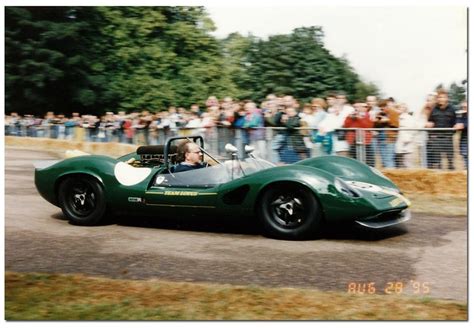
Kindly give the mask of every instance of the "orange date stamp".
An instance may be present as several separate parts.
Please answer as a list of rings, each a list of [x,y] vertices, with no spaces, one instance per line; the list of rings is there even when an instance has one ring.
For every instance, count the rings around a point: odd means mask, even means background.
[[[429,282],[425,282],[413,280],[407,282],[397,281],[389,281],[384,284],[377,284],[374,282],[349,282],[347,286],[347,293],[351,294],[368,295],[374,294],[378,294],[382,293],[388,295],[398,295],[402,294],[421,295],[429,295],[431,291],[431,285]]]

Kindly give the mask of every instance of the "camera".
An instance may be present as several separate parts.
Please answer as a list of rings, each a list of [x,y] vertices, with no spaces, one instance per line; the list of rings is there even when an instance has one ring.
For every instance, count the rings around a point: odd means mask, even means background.
[[[387,116],[386,114],[387,113],[381,112],[377,114],[376,119],[380,121],[381,120]]]

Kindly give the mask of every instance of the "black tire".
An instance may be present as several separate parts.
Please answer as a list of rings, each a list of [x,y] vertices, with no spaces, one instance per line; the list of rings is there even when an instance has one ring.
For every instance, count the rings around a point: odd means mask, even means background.
[[[59,204],[64,214],[68,219],[71,224],[86,226],[96,225],[101,222],[105,215],[106,209],[106,205],[103,188],[95,178],[80,176],[67,178],[59,185],[58,194]]]
[[[299,240],[314,237],[320,226],[322,221],[322,212],[317,200],[311,191],[302,185],[292,184],[280,185],[272,187],[265,191],[260,200],[259,209],[259,215],[265,234],[271,237],[281,239]]]

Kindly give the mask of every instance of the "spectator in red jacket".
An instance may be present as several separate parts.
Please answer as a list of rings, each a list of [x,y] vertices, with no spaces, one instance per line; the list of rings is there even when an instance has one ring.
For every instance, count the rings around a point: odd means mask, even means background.
[[[355,159],[357,158],[357,129],[369,129],[373,127],[373,123],[369,116],[367,103],[359,101],[353,104],[354,112],[347,117],[344,123],[343,128],[350,128],[355,130],[346,131],[346,140],[350,146],[349,151],[349,156]],[[371,142],[372,134],[370,130],[364,130],[363,133],[363,140],[360,141],[363,142],[365,151],[366,163],[371,166],[375,165]]]

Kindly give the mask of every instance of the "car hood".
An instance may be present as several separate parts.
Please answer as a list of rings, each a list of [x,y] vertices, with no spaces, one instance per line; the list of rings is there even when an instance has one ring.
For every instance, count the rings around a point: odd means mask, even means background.
[[[345,181],[358,181],[394,189],[398,191],[398,187],[389,179],[377,170],[359,161],[347,157],[339,156],[321,156],[300,161],[294,164],[307,166],[323,170]]]

